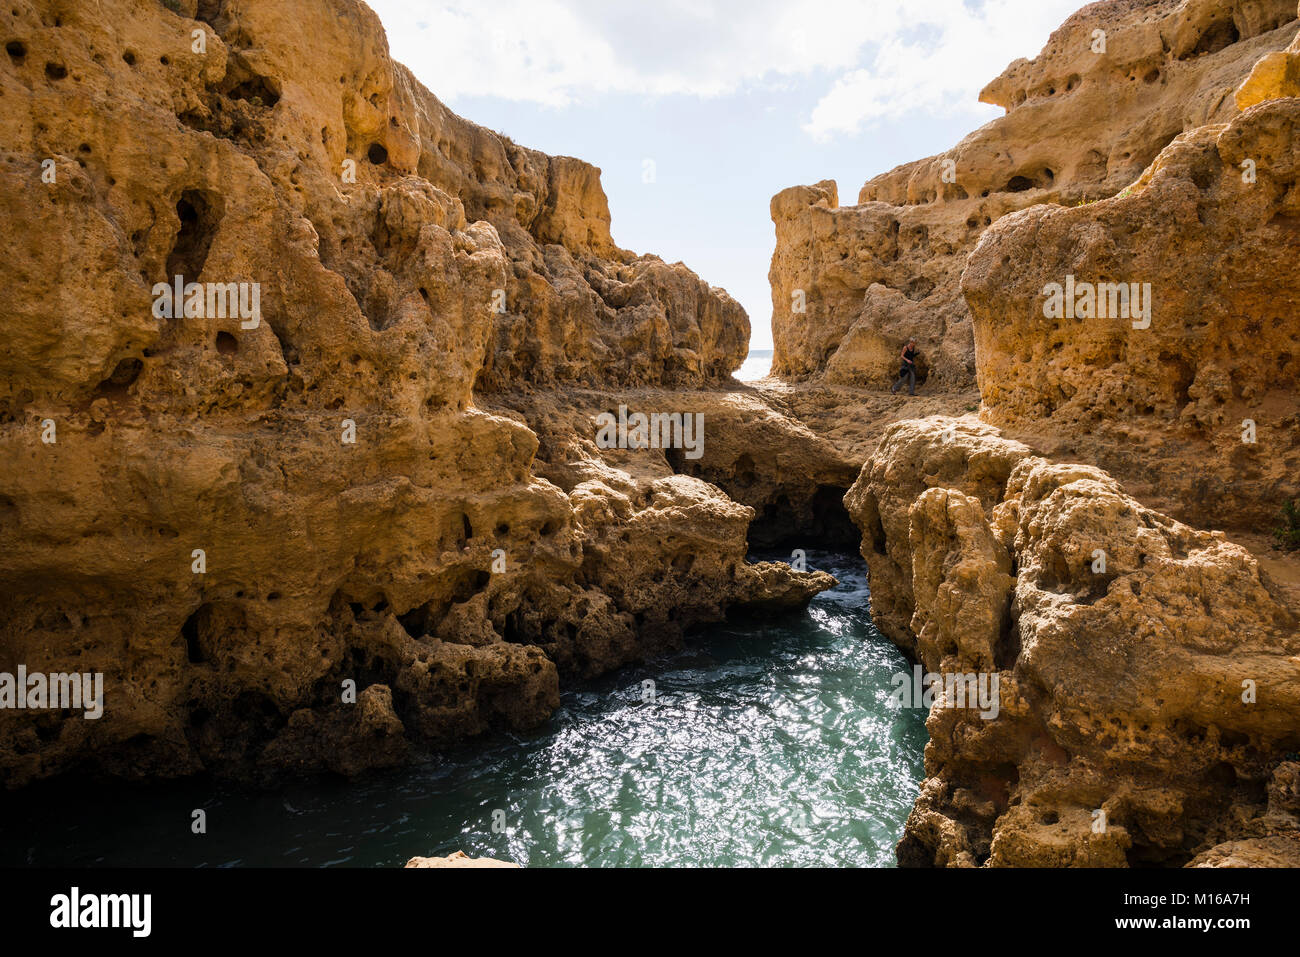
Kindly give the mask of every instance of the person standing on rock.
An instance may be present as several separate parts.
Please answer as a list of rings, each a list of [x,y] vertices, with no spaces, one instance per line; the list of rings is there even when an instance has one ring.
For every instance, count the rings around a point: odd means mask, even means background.
[[[906,380],[909,387],[909,395],[915,396],[916,374],[915,358],[917,353],[915,339],[909,339],[901,354],[902,364],[899,378],[891,388],[891,394],[896,394],[898,390]]]

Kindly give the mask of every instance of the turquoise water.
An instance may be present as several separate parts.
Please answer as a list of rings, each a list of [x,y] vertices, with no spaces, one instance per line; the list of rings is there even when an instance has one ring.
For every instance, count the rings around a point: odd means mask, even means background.
[[[816,599],[805,612],[718,624],[692,639],[689,649],[565,694],[561,710],[536,734],[501,736],[419,767],[355,783],[308,781],[263,794],[192,784],[144,789],[82,788],[74,795],[48,789],[4,801],[0,864],[238,866],[398,865],[410,857],[464,851],[534,866],[691,865],[894,865],[893,851],[922,776],[925,712],[895,710],[887,704],[891,675],[909,668],[902,655],[869,623],[864,565],[858,557],[809,553],[809,566],[836,574],[842,585]],[[208,834],[190,834],[191,809],[207,811]],[[647,701],[645,681],[654,682],[654,701]]]

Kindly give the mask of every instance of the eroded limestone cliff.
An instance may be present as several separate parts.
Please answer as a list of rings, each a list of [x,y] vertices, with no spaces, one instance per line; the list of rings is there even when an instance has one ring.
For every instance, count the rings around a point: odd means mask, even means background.
[[[1292,75],[1300,44],[1269,50],[1296,31],[1268,4],[1166,2],[1093,4],[1071,18],[1034,62],[1015,64],[987,91],[1012,111],[962,144],[1016,129],[1017,113],[1038,100],[1089,96],[1087,36],[1101,28],[1136,92],[1092,116],[1105,163],[1061,164],[1046,130],[1027,153],[1052,182],[1031,188],[942,269],[955,269],[969,314],[980,407],[964,418],[933,417],[890,425],[846,499],[871,571],[872,612],[879,628],[932,674],[998,676],[1001,708],[993,717],[941,695],[929,715],[925,781],[897,853],[903,864],[1048,866],[1097,865],[1293,866],[1300,862],[1296,753],[1300,748],[1300,596],[1295,562],[1270,549],[1267,535],[1300,488],[1300,321],[1296,317],[1298,91]],[[828,223],[887,214],[874,202],[842,215],[827,207],[811,221]],[[974,201],[921,195],[924,207]],[[1086,202],[1077,189],[1084,183],[1109,198]]]
[[[913,865],[1090,866],[1215,862],[1236,855],[1267,863],[1265,851],[1294,865],[1300,858],[1300,809],[1295,790],[1300,744],[1300,634],[1297,613],[1249,552],[1216,532],[1198,531],[1141,505],[1108,474],[1092,466],[1051,462],[971,418],[936,417],[893,425],[845,501],[863,533],[862,551],[870,566],[873,616],[879,628],[932,674],[998,674],[999,712],[992,718],[941,694],[927,718],[926,778],[898,851],[900,863]]]
[[[390,58],[378,18],[357,0],[38,0],[20,0],[0,10],[0,205],[10,246],[0,265],[5,296],[0,391],[0,671],[105,674],[103,718],[68,710],[0,712],[0,779],[10,788],[73,769],[147,778],[204,771],[258,780],[287,771],[355,773],[495,728],[531,728],[557,707],[560,679],[600,673],[680,642],[686,630],[737,605],[798,605],[831,583],[828,576],[746,561],[750,520],[781,494],[798,509],[839,498],[852,480],[803,429],[768,410],[725,398],[749,339],[744,310],[684,267],[616,248],[598,170],[578,160],[531,151],[454,115]],[[705,415],[704,479],[735,478],[736,501],[660,449],[599,448],[593,415],[642,400],[664,411]],[[155,287],[177,278],[235,298],[166,310]],[[753,438],[791,435],[803,458],[748,452]]]
[[[896,375],[901,345],[914,336],[922,351],[921,375],[931,391],[967,389],[977,378],[976,335],[959,283],[968,256],[988,227],[1011,212],[1046,203],[1073,206],[1118,194],[1137,180],[1152,161],[1176,136],[1208,124],[1230,121],[1238,112],[1233,93],[1263,56],[1273,65],[1298,31],[1295,0],[1112,0],[1086,5],[1055,32],[1037,59],[1017,61],[982,91],[981,99],[1008,111],[947,152],[897,168],[864,184],[855,206],[840,206],[834,182],[785,189],[770,202],[778,240],[771,267],[775,375],[881,388]]]
[[[1300,251],[1300,98],[1279,98],[1251,107],[1228,123],[1204,126],[1178,137],[1122,196],[1075,209],[1045,204],[1005,217],[984,233],[961,279],[972,312],[985,418],[1045,452],[1084,458],[1115,473],[1144,497],[1188,522],[1221,528],[1267,530],[1276,522],[1282,503],[1300,495],[1300,290],[1294,270]],[[1082,290],[1064,314],[1053,312],[1044,291],[1054,284]],[[1122,310],[1124,295],[1143,299],[1143,314]],[[1090,309],[1085,299],[1089,290],[1104,289]]]

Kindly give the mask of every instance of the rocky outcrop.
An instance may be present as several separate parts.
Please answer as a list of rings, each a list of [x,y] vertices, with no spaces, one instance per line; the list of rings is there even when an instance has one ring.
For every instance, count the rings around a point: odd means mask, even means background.
[[[518,868],[517,864],[495,860],[490,858],[471,858],[463,852],[458,851],[446,857],[413,857],[403,867],[417,869],[438,868]]]
[[[1046,452],[1092,460],[1125,480],[1143,498],[1196,525],[1268,531],[1276,522],[1283,502],[1300,494],[1300,291],[1293,274],[1300,245],[1300,98],[1262,101],[1228,123],[1207,126],[1178,137],[1123,196],[1072,210],[1046,204],[1004,218],[984,233],[961,282],[974,316],[983,417]],[[1058,311],[1050,300],[1056,287],[1075,296]]]
[[[1235,102],[1239,110],[1243,111],[1269,99],[1300,96],[1300,35],[1286,50],[1269,53],[1256,63],[1247,79],[1235,93]]]
[[[1008,111],[943,154],[902,166],[865,183],[854,206],[840,207],[834,182],[795,187],[776,195],[770,205],[778,239],[771,267],[775,374],[789,378],[820,377],[831,383],[883,386],[897,374],[899,352],[909,336],[918,339],[930,390],[967,388],[976,378],[978,337],[959,283],[967,258],[988,228],[1010,213],[1047,202],[1073,207],[1122,193],[1177,136],[1206,125],[1231,121],[1238,112],[1233,93],[1263,57],[1271,57],[1252,83],[1263,89],[1289,75],[1280,55],[1297,34],[1295,0],[1126,0],[1090,4],[1067,20],[1034,61],[1018,60],[981,92],[981,99]],[[1180,254],[1165,253],[1170,272],[1178,274]]]
[[[1293,96],[1294,23],[1279,29],[1280,5],[1207,3],[1096,4],[1071,17],[1036,61],[1014,64],[984,95],[1011,112],[966,140],[949,159],[1005,135],[998,176],[1022,177],[1016,189],[981,180],[982,202],[1015,193],[957,252],[981,401],[978,418],[939,417],[891,425],[846,500],[870,567],[873,620],[929,673],[997,678],[1001,707],[986,715],[945,694],[929,710],[926,779],[897,852],[904,865],[1013,866],[1294,866],[1300,862],[1295,753],[1300,744],[1300,607],[1286,563],[1191,525],[1225,528],[1257,546],[1300,486],[1296,289],[1292,279],[1298,101]],[[868,185],[859,208],[811,214],[826,229],[887,214],[879,199],[928,211],[977,201],[940,184],[927,160]],[[1087,117],[1093,160],[1062,154],[1053,135],[1085,120],[1052,111],[1099,96]],[[845,333],[820,374],[833,381],[883,324],[869,319]],[[1106,30],[1106,56],[1083,56],[1092,28]],[[1122,61],[1132,87],[1097,72]],[[880,245],[879,223],[859,233],[859,242]],[[834,247],[806,245],[834,261]]]
[[[204,772],[260,780],[288,771],[354,774],[494,729],[535,727],[557,707],[560,680],[596,674],[680,642],[688,629],[737,605],[799,605],[832,580],[746,560],[753,509],[672,465],[663,449],[598,449],[590,415],[528,417],[516,395],[551,411],[571,408],[563,391],[577,381],[609,395],[644,384],[681,391],[674,405],[693,412],[691,394],[740,365],[749,325],[739,305],[683,267],[616,248],[597,169],[526,149],[454,115],[390,58],[377,17],[356,0],[188,0],[83,4],[44,0],[0,13],[6,53],[0,56],[0,206],[13,241],[0,269],[7,299],[0,378],[0,672],[104,673],[104,716],[92,721],[71,710],[0,712],[0,779],[8,788],[73,770],[146,778]],[[763,460],[754,468],[757,504],[784,485],[810,502],[822,484],[849,481],[840,473]],[[806,450],[816,441],[780,417],[764,416],[755,436],[790,432]],[[170,310],[163,289],[176,278],[206,285]],[[724,443],[743,446],[748,414],[737,413]]]
[[[879,628],[934,674],[997,675],[999,708],[992,718],[941,694],[929,714],[926,778],[898,851],[901,864],[1045,866],[1202,863],[1222,859],[1263,861],[1259,847],[1296,864],[1295,750],[1300,749],[1300,633],[1296,608],[1288,604],[1251,554],[1216,532],[1197,531],[1139,504],[1109,474],[1090,466],[1050,462],[975,420],[940,417],[893,425],[846,499],[871,570],[872,613]]]
[[[855,479],[864,456],[842,452],[807,426],[793,413],[785,415],[767,395],[742,388],[714,387],[692,391],[689,396],[661,390],[644,390],[618,394],[632,409],[673,413],[687,408],[702,420],[706,437],[696,452],[679,449],[666,450],[664,460],[671,471],[701,479],[722,489],[734,501],[754,509],[755,516],[748,529],[748,542],[755,548],[799,547],[856,548],[857,536],[841,500]],[[607,393],[584,393],[574,390],[565,394],[569,407],[590,416],[617,411]],[[534,409],[528,419],[540,436],[550,430],[550,422],[563,421],[563,411]],[[542,474],[564,487],[564,475],[543,470]]]

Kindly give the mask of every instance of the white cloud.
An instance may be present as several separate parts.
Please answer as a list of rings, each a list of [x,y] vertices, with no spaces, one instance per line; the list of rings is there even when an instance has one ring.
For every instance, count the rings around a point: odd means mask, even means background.
[[[1053,30],[1078,7],[1078,0],[989,0],[977,10],[957,0],[931,0],[917,14],[912,28],[883,38],[869,64],[842,74],[815,107],[805,131],[822,140],[836,133],[852,133],[875,121],[918,112],[933,115],[981,112],[977,92],[1016,58],[1036,56]]]
[[[1033,55],[1080,0],[986,0],[978,10],[954,0],[629,0],[368,0],[386,25],[393,56],[409,65],[444,101],[474,94],[560,107],[605,93],[721,97],[761,84],[779,86],[805,76],[828,86],[804,129],[820,138],[857,130],[872,121],[910,111],[961,109],[973,105],[979,89],[1016,56]]]

